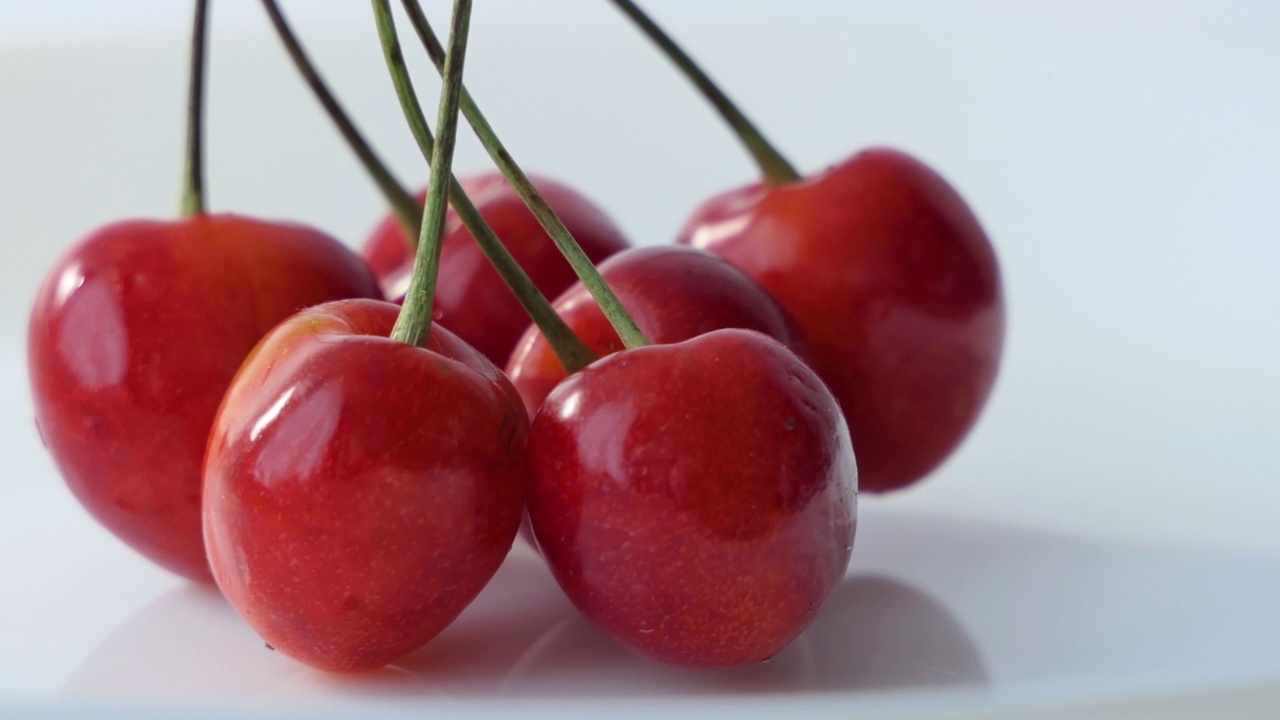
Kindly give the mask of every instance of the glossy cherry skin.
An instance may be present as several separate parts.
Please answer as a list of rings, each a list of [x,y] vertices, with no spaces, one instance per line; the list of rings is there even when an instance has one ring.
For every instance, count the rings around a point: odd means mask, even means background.
[[[127,221],[102,228],[72,248],[53,266],[38,293],[29,323],[29,369],[37,422],[43,439],[73,494],[97,520],[141,554],[168,569],[191,579],[211,580],[201,535],[200,494],[203,455],[215,411],[231,379],[254,345],[276,324],[303,307],[346,297],[381,297],[376,278],[357,255],[327,235],[310,228],[227,215],[206,215],[178,221]]]
[[[732,328],[755,330],[779,340],[804,360],[809,358],[798,327],[784,308],[748,276],[719,258],[701,251],[678,247],[647,247],[625,250],[601,264],[598,269],[647,338],[654,343],[678,343],[713,330]],[[513,352],[506,371],[523,398],[531,417],[547,395],[567,374],[538,328],[530,326]],[[560,316],[601,357],[621,350],[624,345],[584,285],[578,282],[552,304]]]
[[[211,433],[205,471],[204,528],[214,577],[231,604],[272,647],[315,667],[335,671],[361,671],[382,666],[425,644],[450,623],[485,586],[511,547],[525,505],[528,420],[510,383],[487,359],[439,325],[432,326],[427,347],[419,348],[388,339],[399,307],[376,301],[347,301],[312,308],[284,322],[255,349],[228,392]]]
[[[745,271],[779,300],[797,320],[820,373],[841,404],[858,454],[861,488],[876,493],[907,487],[933,470],[957,447],[977,419],[993,385],[1000,361],[1005,325],[1004,300],[995,252],[973,213],[949,184],[921,162],[892,149],[867,150],[801,183],[771,187],[753,185],[718,196],[698,209],[680,234],[679,242],[708,250]]]
[[[678,344],[648,346],[611,355],[570,376],[551,393],[533,420],[530,438],[531,491],[528,511],[540,548],[561,587],[582,612],[621,644],[663,663],[685,666],[731,666],[766,660],[787,645],[815,618],[824,600],[845,574],[854,536],[857,474],[847,428],[836,402],[817,375],[781,343],[751,330],[718,330]]]
[[[501,367],[530,322],[528,315],[491,265],[450,206],[447,214],[434,311],[438,320]],[[488,224],[543,294],[553,298],[577,280],[575,273],[506,179],[497,172],[460,179],[461,185]],[[569,187],[544,177],[530,178],[594,264],[629,246],[623,234],[596,205]],[[401,302],[412,273],[412,258],[401,225],[392,217],[383,221],[361,250],[381,278],[387,297]]]

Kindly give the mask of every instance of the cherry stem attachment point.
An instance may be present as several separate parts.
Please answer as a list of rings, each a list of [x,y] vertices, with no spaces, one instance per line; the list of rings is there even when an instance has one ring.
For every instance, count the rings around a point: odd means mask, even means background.
[[[305,52],[275,0],[262,0],[263,5],[284,47],[307,84],[394,212],[410,242],[415,244],[422,225],[423,211],[416,198],[397,181],[385,164],[381,161],[334,96]]]
[[[567,372],[575,372],[595,360],[596,356],[555,311],[483,218],[455,178],[450,184],[450,200],[461,221],[547,340]],[[378,30],[389,72],[406,119],[424,157],[433,156],[435,142],[415,93],[402,52],[388,0],[372,0]]]
[[[208,4],[208,0],[196,0],[194,4],[194,17],[191,44],[189,91],[187,110],[187,129],[185,153],[184,186],[180,204],[180,215],[187,218],[205,214],[204,191],[203,124]]]
[[[462,112],[492,159],[531,211],[591,294],[627,348],[646,346],[648,341],[571,234],[516,163],[464,88],[462,92]],[[433,63],[443,72],[444,52],[417,0],[401,0],[420,39]],[[566,370],[574,372],[567,364]]]
[[[439,268],[448,191],[452,181],[451,167],[457,131],[457,120],[472,0],[455,0],[450,27],[449,47],[444,61],[443,80],[437,115],[438,136],[430,158],[430,172],[425,212],[412,276],[403,306],[391,333],[391,339],[424,347],[429,335]]]
[[[750,152],[763,175],[766,184],[774,186],[797,182],[803,178],[792,165],[714,82],[677,43],[654,22],[640,7],[630,0],[612,0],[613,4],[631,20],[670,60],[714,107]]]

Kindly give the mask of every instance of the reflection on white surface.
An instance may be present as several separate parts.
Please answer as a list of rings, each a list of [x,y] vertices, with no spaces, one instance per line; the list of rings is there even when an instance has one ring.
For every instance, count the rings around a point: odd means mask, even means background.
[[[251,629],[243,623],[215,588],[184,583],[160,596],[119,626],[89,655],[61,689],[64,695],[100,699],[124,699],[144,697],[187,699],[224,695],[236,697],[260,697],[291,676],[308,670],[265,649]]]
[[[125,550],[88,542],[98,531],[54,492],[24,500],[45,519],[26,528],[25,544],[72,540],[57,566],[4,558],[7,604],[34,614],[24,626],[53,645],[58,642],[58,618],[41,617],[39,607],[58,614],[79,606],[93,619],[89,598],[100,595],[106,607],[121,591],[102,584],[105,576],[135,587],[131,613],[98,613],[96,623],[75,628],[78,637],[102,637],[95,646],[46,653],[41,667],[9,644],[0,649],[0,678],[11,678],[17,667],[56,688],[63,701],[100,704],[144,702],[302,708],[330,702],[373,708],[415,703],[643,697],[652,700],[801,698],[876,709],[890,702],[926,708],[943,691],[949,702],[989,708],[1016,701],[1167,692],[1280,679],[1280,618],[1280,558],[1140,547],[904,512],[887,503],[868,502],[850,573],[812,627],[794,644],[767,663],[729,670],[694,671],[670,669],[626,652],[581,618],[559,591],[536,555],[520,544],[492,583],[463,615],[433,642],[392,668],[359,676],[318,673],[268,649],[213,590],[162,579]],[[97,564],[96,573],[79,573],[77,558]]]
[[[564,598],[537,556],[520,546],[489,587],[454,625],[421,651],[382,671],[347,677],[316,672],[266,648],[214,589],[184,585],[169,591],[121,624],[82,662],[60,690],[64,697],[91,700],[148,700],[289,699],[312,702],[328,698],[478,698],[652,696],[785,693],[914,688],[986,684],[986,671],[972,640],[942,606],[904,583],[877,576],[853,576],[838,588],[818,621],[798,640],[769,662],[740,668],[698,671],[669,668],[628,652],[592,626]]]
[[[822,614],[806,634],[815,656],[816,686],[821,689],[876,690],[900,690],[959,686],[986,687],[991,678],[974,639],[943,604],[911,585],[885,576],[855,574],[838,587]]]
[[[570,684],[575,694],[584,696],[725,694],[820,693],[854,690],[907,690],[938,687],[981,686],[988,682],[985,667],[972,639],[944,607],[908,585],[885,577],[854,575],[837,588],[817,621],[797,640],[768,662],[739,668],[693,671],[665,667],[629,653],[576,613],[550,628],[522,655],[503,681],[503,694],[557,696]]]
[[[884,572],[911,579],[946,604],[971,632],[998,689],[1020,693],[1084,687],[1096,692],[1143,688],[1156,692],[1223,682],[1280,678],[1280,617],[1273,610],[1280,605],[1280,558],[1266,555],[1242,555],[1125,544],[991,524],[893,512],[872,506],[863,515],[853,569]]]

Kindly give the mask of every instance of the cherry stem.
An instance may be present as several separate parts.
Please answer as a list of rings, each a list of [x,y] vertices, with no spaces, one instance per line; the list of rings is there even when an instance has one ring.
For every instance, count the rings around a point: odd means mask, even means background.
[[[648,38],[659,47],[662,51],[696,87],[706,100],[710,102],[750,152],[763,175],[767,185],[781,185],[796,182],[802,179],[800,175],[790,163],[716,84],[675,41],[658,26],[646,13],[630,0],[612,0],[613,4],[633,21]]]
[[[196,0],[191,45],[189,92],[187,111],[187,131],[185,153],[184,186],[180,206],[180,215],[188,218],[204,214],[203,110],[204,102],[208,0]]]
[[[627,348],[646,346],[648,341],[568,230],[540,194],[503,145],[464,87],[462,91],[462,112],[492,159],[531,211],[591,294]],[[401,0],[425,49],[438,70],[442,69],[444,52],[417,0]],[[566,365],[568,372],[575,371]]]
[[[499,239],[454,178],[450,185],[450,201],[462,222],[506,284],[511,288],[521,304],[542,333],[567,371],[575,372],[596,359],[596,355],[572,330],[558,314]],[[373,6],[386,62],[406,119],[424,157],[433,155],[435,142],[413,88],[396,31],[388,0],[373,0]]]
[[[425,212],[413,272],[403,306],[391,333],[391,339],[419,346],[425,346],[431,326],[436,283],[438,276],[448,192],[452,181],[451,168],[457,132],[457,119],[472,0],[455,0],[450,27],[449,47],[444,61],[443,82],[438,106],[437,123],[439,135],[430,156],[430,172]]]
[[[394,212],[411,244],[415,246],[423,219],[423,211],[416,198],[397,181],[385,164],[381,161],[334,96],[305,52],[275,0],[261,0],[283,45],[309,87]]]

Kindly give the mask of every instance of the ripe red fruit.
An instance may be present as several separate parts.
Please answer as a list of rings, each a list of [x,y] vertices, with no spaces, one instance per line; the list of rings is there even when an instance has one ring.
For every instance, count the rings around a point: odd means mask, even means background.
[[[284,322],[255,349],[229,389],[210,436],[204,492],[205,535],[216,581],[232,605],[271,646],[310,665],[339,672],[377,668],[423,645],[454,619],[486,584],[511,548],[525,499],[527,419],[514,390],[496,366],[436,323],[424,349],[389,339],[399,308],[387,302],[349,301],[314,307]]]
[[[803,359],[809,358],[798,327],[784,308],[748,276],[717,257],[701,251],[677,247],[648,247],[625,250],[598,266],[601,273],[646,337],[654,343],[677,343],[717,329],[736,328],[755,330],[777,339]],[[514,351],[506,369],[532,417],[548,394],[567,374],[542,334],[534,326],[529,328]],[[601,357],[622,350],[624,345],[584,285],[578,282],[552,304],[560,316]]]
[[[125,221],[100,229],[67,252],[53,267],[39,290],[29,324],[29,368],[37,422],[46,445],[72,492],[96,519],[136,550],[167,569],[192,579],[210,579],[201,533],[200,504],[201,467],[210,426],[224,391],[247,354],[271,327],[303,307],[344,297],[379,297],[376,280],[360,258],[333,239],[314,229],[226,215],[199,215],[182,221]]]
[[[876,493],[901,488],[925,476],[950,454],[974,424],[988,396],[998,370],[1004,333],[1004,302],[996,256],[976,218],[948,183],[919,161],[895,150],[867,150],[806,181],[769,187],[756,184],[720,195],[699,208],[680,234],[679,242],[713,252],[746,272],[782,303],[798,322],[820,374],[839,401],[847,419],[858,457],[861,487]]]
[[[530,438],[530,519],[540,547],[558,582],[578,608],[619,642],[647,656],[678,666],[729,666],[765,660],[783,648],[809,624],[847,567],[854,534],[857,474],[847,429],[836,402],[816,374],[782,345],[760,333],[737,329],[715,331],[678,344],[647,346],[610,355],[565,380],[548,397],[533,421]]]
[[[499,366],[505,365],[517,341],[530,323],[528,316],[450,207],[447,214],[435,300],[435,318]],[[577,280],[576,275],[507,180],[498,172],[461,179],[461,185],[489,225],[543,294],[553,298]],[[531,180],[592,261],[596,264],[629,245],[621,232],[596,205],[577,192],[553,180],[534,176]],[[402,300],[412,272],[412,255],[399,222],[390,216],[376,229],[361,251],[381,279],[388,299]]]

